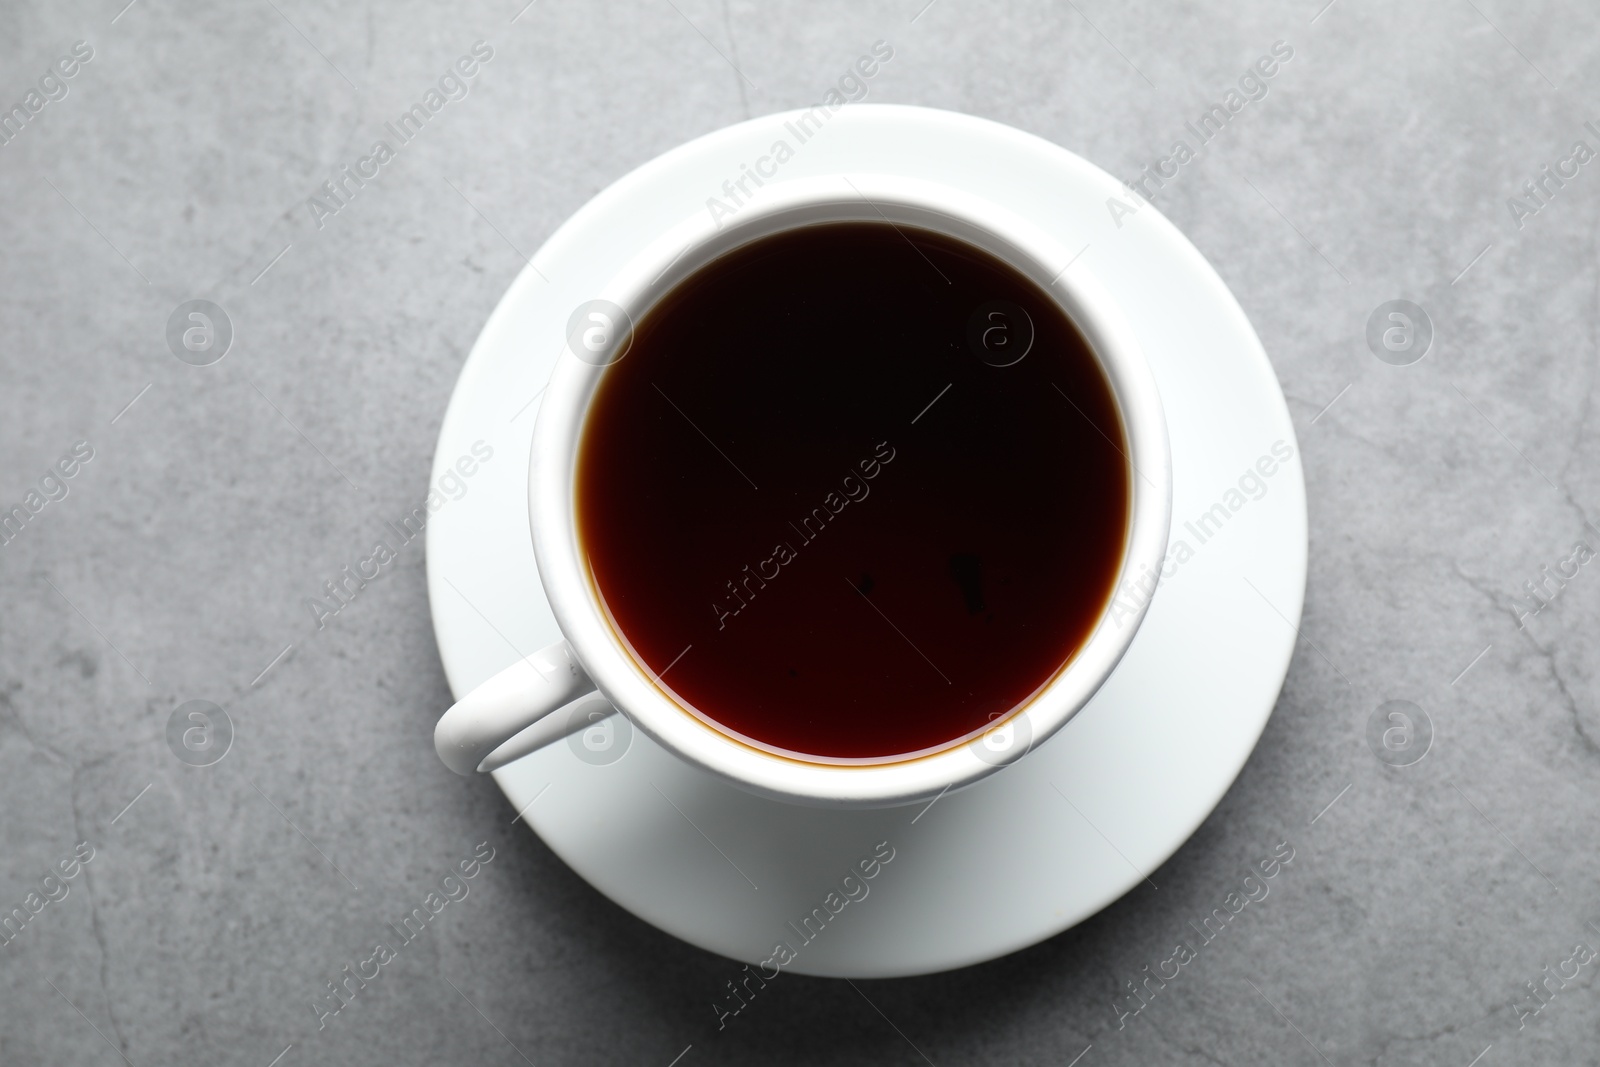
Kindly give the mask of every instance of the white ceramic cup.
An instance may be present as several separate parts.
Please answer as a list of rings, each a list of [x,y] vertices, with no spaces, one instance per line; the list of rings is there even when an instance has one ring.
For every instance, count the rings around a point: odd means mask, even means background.
[[[1098,690],[1129,646],[1151,598],[1139,582],[1159,570],[1168,540],[1171,509],[1171,459],[1161,399],[1132,330],[1090,271],[1073,263],[1073,252],[1002,206],[932,182],[869,174],[792,179],[764,186],[730,218],[699,212],[647,246],[577,313],[541,404],[534,431],[528,490],[531,533],[540,577],[564,640],[520,660],[461,699],[438,721],[434,743],[443,762],[460,775],[493,769],[586,727],[616,709],[666,749],[757,794],[821,806],[872,807],[915,802],[970,784],[1021,757],[1064,725]],[[1026,705],[985,731],[930,753],[893,761],[849,764],[811,762],[758,749],[722,732],[678,703],[626,646],[597,599],[574,517],[576,460],[590,402],[607,366],[626,356],[633,324],[684,278],[734,248],[788,229],[825,221],[881,221],[943,233],[977,246],[1014,266],[1053,298],[1085,335],[1109,382],[1122,423],[1131,504],[1117,586],[1126,593],[1115,613],[1109,604],[1086,643]]]

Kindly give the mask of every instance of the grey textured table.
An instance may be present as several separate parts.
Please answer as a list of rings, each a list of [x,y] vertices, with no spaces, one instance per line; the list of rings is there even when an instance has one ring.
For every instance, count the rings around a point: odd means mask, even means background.
[[[1573,545],[1600,546],[1595,378],[1600,164],[1600,16],[1593,7],[1480,0],[1159,6],[1109,3],[769,8],[738,2],[339,5],[296,0],[230,5],[80,0],[6,4],[0,18],[0,105],[9,108],[0,160],[0,507],[23,507],[0,550],[0,917],[0,1064],[599,1063],[746,1063],[1414,1064],[1595,1063],[1600,1010],[1589,946],[1600,945],[1599,573]],[[755,114],[814,102],[878,38],[896,49],[867,98],[967,110],[1044,135],[1132,181],[1147,164],[1175,176],[1145,186],[1230,283],[1260,333],[1290,399],[1307,470],[1312,560],[1301,641],[1276,713],[1233,791],[1153,881],[1066,934],[998,962],[922,979],[858,984],[785,977],[719,1032],[712,1006],[731,967],[620,912],[518,826],[491,781],[455,779],[431,752],[431,725],[448,700],[428,618],[420,540],[314,639],[304,600],[366,550],[374,515],[404,514],[420,499],[445,399],[483,321],[531,251],[571,212],[620,174],[686,139]],[[496,852],[432,926],[320,1030],[314,1001],[481,841]],[[1295,861],[1181,976],[1135,1000],[1127,988],[1237,886],[1243,866],[1287,838]],[[203,769],[176,759],[168,719],[192,699],[224,705],[236,731],[227,756]],[[1421,304],[1435,333],[1421,362],[1380,361],[1366,340],[1369,316],[1394,298]],[[481,40],[492,50],[392,159],[367,163],[370,144]],[[236,332],[225,358],[205,367],[206,335],[168,345],[168,317],[191,299],[214,300]],[[1416,704],[1408,729],[1369,743],[1369,720],[1389,700]],[[1233,89],[1240,105],[1204,147],[1188,128]],[[1240,81],[1279,40],[1294,52],[1269,81]],[[332,201],[319,188],[347,166],[377,174]]]

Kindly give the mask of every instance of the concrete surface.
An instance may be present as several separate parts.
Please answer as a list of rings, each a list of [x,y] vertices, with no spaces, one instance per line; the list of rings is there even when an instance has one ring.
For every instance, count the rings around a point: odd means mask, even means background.
[[[0,8],[0,104],[27,115],[0,155],[0,505],[38,508],[0,550],[0,912],[27,918],[0,949],[0,1064],[81,1064],[676,1063],[1337,1064],[1593,1063],[1600,1000],[1588,947],[1600,945],[1600,567],[1579,565],[1574,543],[1600,547],[1594,394],[1600,163],[1600,12],[1584,5],[1471,0],[1270,4],[844,4],[479,2],[351,6],[295,0],[222,6],[161,0],[36,2]],[[788,977],[719,1032],[712,1008],[731,966],[643,925],[599,896],[518,826],[491,781],[455,779],[430,751],[431,724],[448,700],[427,614],[420,543],[311,642],[303,600],[362,553],[375,516],[406,512],[424,492],[438,420],[468,347],[511,278],[561,220],[623,172],[684,140],[747,116],[813,102],[878,38],[895,46],[868,99],[966,110],[1044,135],[1130,180],[1155,163],[1280,40],[1294,53],[1154,199],[1216,265],[1254,321],[1289,395],[1308,475],[1312,560],[1302,642],[1262,745],[1216,813],[1153,881],[1076,929],[1005,960],[924,979],[858,984]],[[1271,892],[1135,1013],[1125,991],[1283,839],[1297,851]],[[495,852],[436,921],[320,1030],[313,1002],[483,841]],[[493,54],[337,212],[306,204],[481,40]],[[1422,361],[1395,367],[1368,349],[1368,317],[1394,298],[1422,305],[1436,333]],[[169,315],[193,298],[220,304],[236,334],[220,362],[167,342]],[[196,699],[225,707],[236,736],[208,768],[177,759],[192,720],[174,711]],[[1383,735],[1390,700],[1417,704],[1433,735],[1419,763],[1420,732]],[[1576,575],[1535,615],[1523,587],[1571,558]]]

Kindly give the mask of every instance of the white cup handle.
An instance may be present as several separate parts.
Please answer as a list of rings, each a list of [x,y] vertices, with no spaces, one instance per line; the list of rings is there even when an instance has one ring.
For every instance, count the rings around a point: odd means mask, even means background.
[[[551,714],[596,688],[564,639],[520,660],[474,689],[450,708],[437,722],[434,740],[437,753],[448,768],[460,775],[492,770],[593,724],[592,709],[585,707],[588,714],[570,717]]]

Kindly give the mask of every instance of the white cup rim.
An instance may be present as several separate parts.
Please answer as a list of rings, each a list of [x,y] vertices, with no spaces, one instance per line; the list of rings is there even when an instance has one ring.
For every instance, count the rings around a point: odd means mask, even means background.
[[[793,179],[766,185],[728,220],[701,211],[649,243],[594,296],[641,317],[682,279],[733,248],[786,229],[824,221],[881,220],[942,232],[998,255],[1042,287],[1085,334],[1111,386],[1128,448],[1129,520],[1116,594],[1083,647],[1029,702],[1000,725],[1015,742],[998,750],[958,740],[933,752],[887,763],[812,762],[761,750],[716,729],[674,700],[625,647],[600,604],[579,541],[575,506],[576,458],[591,399],[606,369],[563,349],[542,401],[534,430],[529,473],[530,526],[540,578],[562,633],[601,693],[653,739],[679,756],[755,793],[811,805],[861,807],[912,803],[970,784],[1020,758],[1065,725],[1098,690],[1126,651],[1150,603],[1141,580],[1160,571],[1171,521],[1171,457],[1159,392],[1131,327],[1103,287],[1065,246],[1016,214],[980,197],[930,181],[878,174],[843,174]]]

